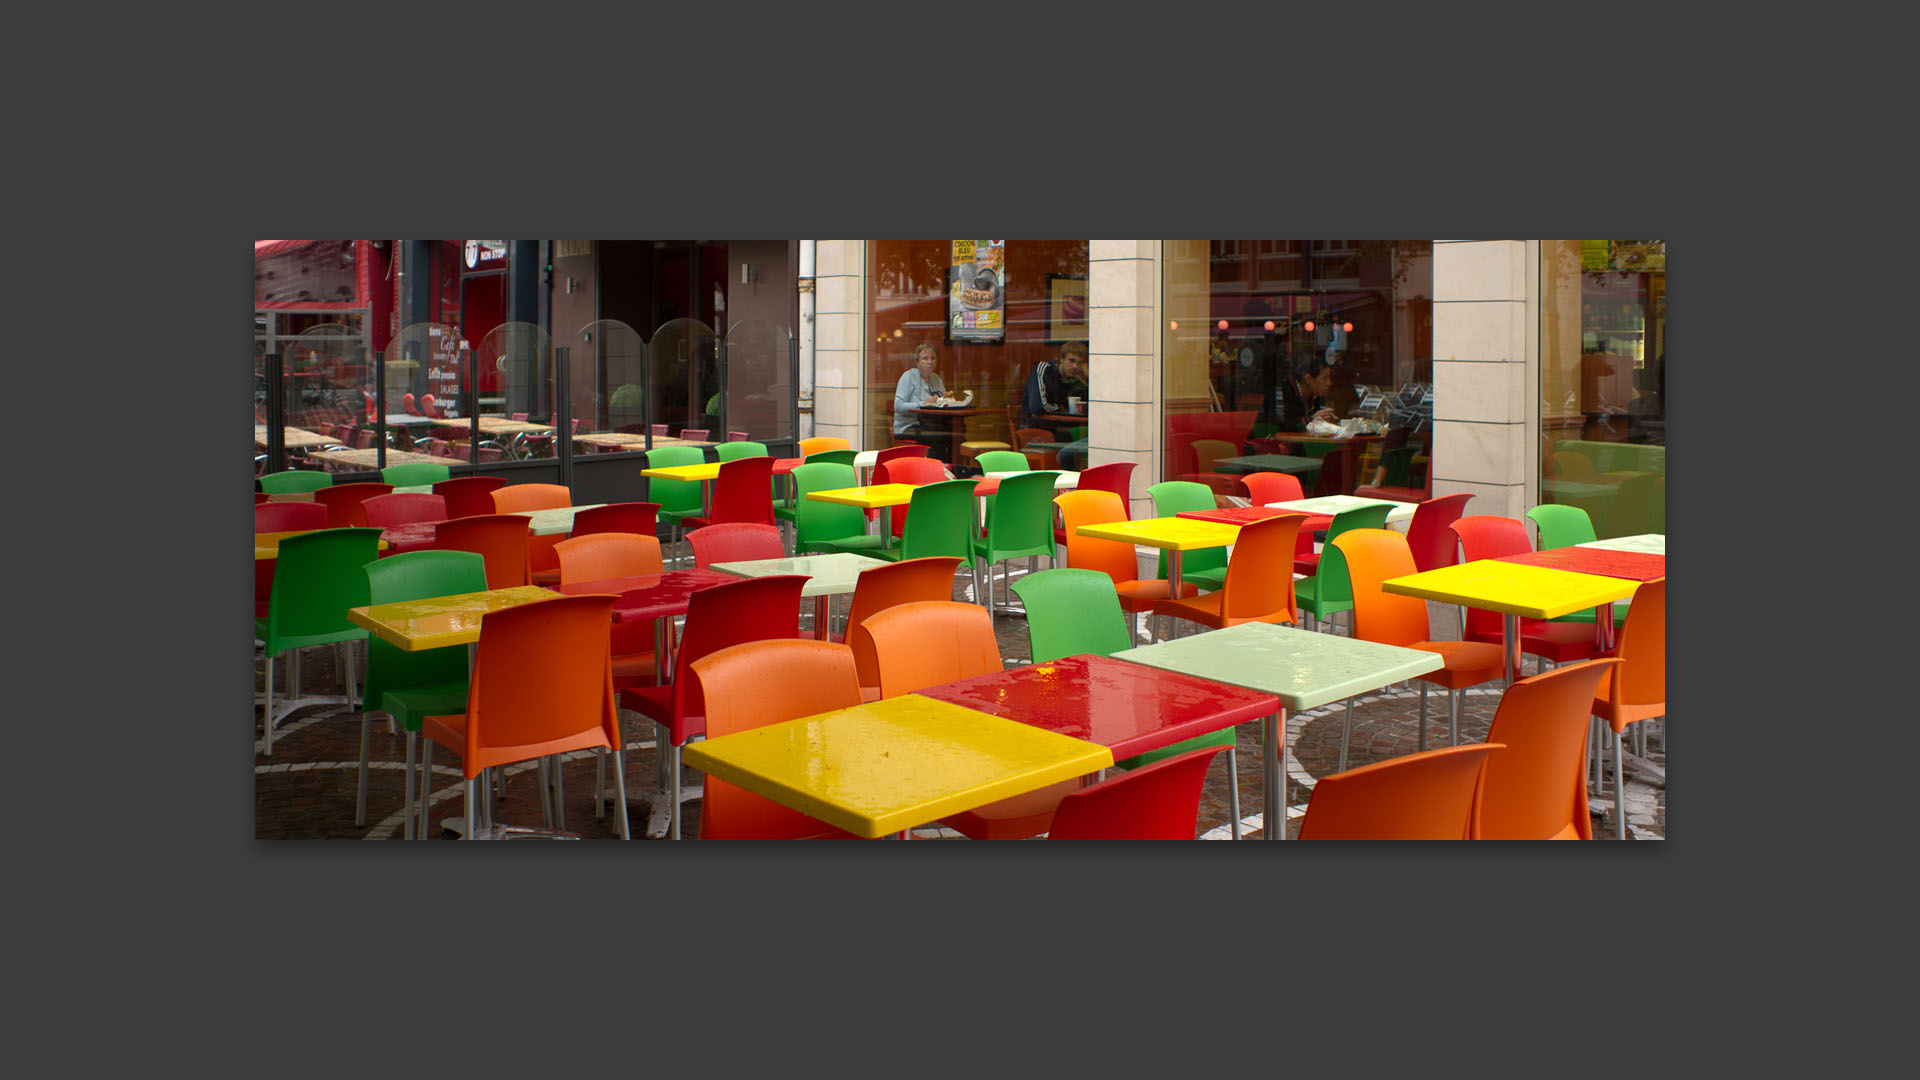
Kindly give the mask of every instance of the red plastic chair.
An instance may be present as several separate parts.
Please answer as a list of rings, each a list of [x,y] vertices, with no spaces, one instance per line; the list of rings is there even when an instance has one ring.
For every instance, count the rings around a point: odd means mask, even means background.
[[[1047,835],[1052,840],[1194,840],[1198,810],[1208,768],[1223,746],[1209,746],[1192,750],[1112,777],[1060,798]]]
[[[448,519],[496,513],[491,493],[506,485],[505,479],[491,476],[469,475],[436,482],[432,487],[432,493],[440,495],[446,500]]]
[[[808,579],[805,575],[783,575],[743,580],[696,591],[690,596],[684,629],[675,655],[674,674],[666,686],[635,687],[620,692],[619,705],[645,715],[661,729],[670,780],[671,815],[668,836],[680,839],[681,749],[690,738],[705,732],[704,702],[698,682],[687,675],[691,663],[722,649],[747,642],[797,637],[800,593]]]
[[[392,492],[392,485],[379,482],[357,482],[345,484],[336,484],[313,492],[314,501],[328,507],[330,527],[368,527],[362,503],[367,499]]]
[[[328,509],[319,502],[260,502],[255,504],[255,533],[324,529],[328,527]],[[254,604],[256,618],[263,618],[267,616],[277,559],[255,559]]]
[[[1306,497],[1298,477],[1292,474],[1275,472],[1258,472],[1242,476],[1242,482],[1248,492],[1250,505],[1263,507],[1276,502],[1301,500]],[[1296,542],[1296,557],[1313,556],[1314,535],[1328,530],[1332,521],[1332,515],[1311,515],[1301,526]]]
[[[403,409],[407,414],[417,416],[424,415],[416,403],[414,393],[408,392],[402,395],[401,402]]]
[[[861,704],[852,655],[847,646],[817,641],[787,639],[750,642],[718,650],[689,664],[690,676],[699,687],[705,713],[706,737],[712,738]],[[705,778],[698,832],[699,840],[740,839],[761,840],[859,837],[713,776]]]
[[[1423,572],[1457,564],[1456,536],[1448,528],[1463,516],[1467,502],[1473,497],[1470,493],[1461,493],[1425,500],[1417,505],[1407,531],[1408,541],[1418,569]]]
[[[264,503],[270,501],[271,497],[268,493],[260,491],[254,491],[254,500],[256,504]]]
[[[707,440],[709,433],[709,429],[682,429],[679,434],[679,438],[688,441],[698,442]]]
[[[1299,839],[1455,840],[1480,838],[1481,783],[1486,762],[1503,744],[1485,743],[1423,751],[1326,776],[1315,783],[1299,833]]]
[[[946,481],[948,477],[944,463],[936,459],[920,456],[907,456],[876,464],[869,482],[873,485],[896,483],[918,486]],[[893,507],[891,515],[893,535],[897,540],[903,538],[910,504]],[[870,510],[866,512],[870,521],[879,511]]]
[[[433,394],[429,393],[423,395],[419,398],[420,414],[424,416],[437,418],[442,416],[442,412],[436,402]]]
[[[621,502],[583,509],[575,514],[570,534],[571,538],[604,533],[628,533],[648,537],[655,537],[659,504],[650,502]]]
[[[1506,750],[1488,759],[1482,780],[1481,833],[1482,839],[1593,839],[1585,779],[1591,702],[1609,671],[1621,663],[1613,658],[1580,663],[1517,681],[1503,694],[1486,741],[1506,745]]]
[[[1137,463],[1122,461],[1093,466],[1081,471],[1075,491],[1107,491],[1116,494],[1121,501],[1122,517],[1118,520],[1130,520],[1130,492],[1131,475]],[[1064,545],[1069,541],[1063,518],[1055,530],[1056,545]]]
[[[774,459],[770,456],[754,456],[721,463],[713,491],[710,516],[690,515],[683,519],[684,529],[695,529],[714,524],[737,523],[776,525],[771,496],[771,478]]]
[[[478,782],[485,769],[592,748],[614,752],[618,785],[617,819],[623,840],[629,838],[624,785],[624,746],[619,732],[605,636],[615,599],[607,596],[558,596],[552,599],[497,611],[486,616],[478,642],[465,713],[424,716],[421,731],[427,738],[422,802],[430,802],[432,747],[437,744],[460,755],[465,780],[465,837],[475,839],[479,808],[486,806],[489,829],[491,799],[483,797],[489,786]]]
[[[528,542],[531,536],[527,518],[516,514],[480,515],[452,519],[437,525],[435,532],[434,549],[475,551],[484,557],[489,590],[527,585],[530,581],[527,565]]]
[[[953,598],[955,573],[962,560],[956,556],[929,556],[890,563],[863,570],[857,580],[850,602],[845,633],[832,636],[834,640],[844,642],[852,648],[862,700],[871,701],[880,698],[879,677],[871,636],[863,624],[871,616],[896,605],[922,601],[949,600]]]
[[[1622,739],[1628,725],[1657,717],[1661,718],[1664,737],[1666,707],[1665,696],[1665,577],[1640,583],[1631,599],[1634,618],[1621,628],[1615,655],[1624,663],[1603,681],[1592,702],[1591,714],[1607,722],[1613,734],[1616,836],[1625,840],[1622,759]]]
[[[374,496],[361,503],[367,526],[384,529],[391,526],[423,522],[435,522],[448,520],[446,501],[442,496],[430,493],[401,492]]]
[[[670,435],[670,425],[666,424],[654,424],[650,426],[650,434],[654,437],[666,437]]]
[[[1490,515],[1473,515],[1459,518],[1448,527],[1449,534],[1457,538],[1464,560],[1469,562],[1529,552],[1531,548],[1525,524],[1516,519]],[[1595,629],[1589,624],[1520,618],[1517,626],[1522,652],[1554,665],[1591,658],[1595,650]],[[1496,611],[1467,607],[1462,640],[1503,644],[1503,616]]]
[[[929,457],[930,445],[914,443],[900,443],[877,451],[875,461],[876,466],[898,459],[912,457]]]
[[[695,530],[685,534],[693,549],[695,569],[704,569],[714,562],[746,561],[786,557],[785,545],[776,526],[735,523],[724,523]]]

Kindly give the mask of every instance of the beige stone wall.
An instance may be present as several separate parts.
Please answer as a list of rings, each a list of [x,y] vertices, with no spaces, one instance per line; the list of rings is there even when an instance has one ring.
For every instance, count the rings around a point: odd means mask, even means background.
[[[1159,362],[1160,242],[1148,240],[1090,240],[1089,245],[1089,466],[1117,461],[1135,461],[1130,502],[1133,517],[1152,516],[1152,505],[1145,490],[1158,476],[1158,442],[1161,383]]]
[[[1532,503],[1537,453],[1529,422],[1537,345],[1537,319],[1531,282],[1537,271],[1537,242],[1519,240],[1434,241],[1434,495],[1473,492],[1469,513],[1520,517]]]
[[[813,435],[846,438],[855,449],[870,449],[862,442],[861,395],[865,368],[864,343],[864,242],[855,240],[821,240],[816,243],[815,290],[815,351]]]

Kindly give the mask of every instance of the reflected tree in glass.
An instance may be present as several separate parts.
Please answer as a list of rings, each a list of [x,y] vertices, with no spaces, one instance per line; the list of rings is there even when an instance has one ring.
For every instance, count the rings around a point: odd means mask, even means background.
[[[682,318],[663,323],[647,344],[651,414],[655,424],[667,424],[674,434],[685,428],[705,428],[721,439],[725,434],[712,430],[718,427],[720,384],[717,353],[717,338],[713,329],[699,320]]]

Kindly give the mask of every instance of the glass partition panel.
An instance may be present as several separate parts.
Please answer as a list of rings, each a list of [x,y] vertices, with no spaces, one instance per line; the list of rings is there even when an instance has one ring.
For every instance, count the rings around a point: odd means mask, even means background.
[[[587,324],[575,337],[570,356],[569,388],[574,416],[580,418],[574,453],[633,452],[645,445],[622,439],[594,443],[590,436],[645,436],[647,429],[647,348],[636,329],[619,320],[603,319]]]
[[[421,322],[402,328],[389,344],[384,354],[387,384],[387,415],[383,418],[390,429],[407,432],[403,440],[413,452],[460,461],[471,461],[471,445],[464,428],[436,422],[456,418],[460,415],[463,359],[460,341],[455,327],[437,322]]]
[[[684,429],[705,430],[713,441],[725,440],[719,419],[721,389],[715,331],[700,320],[682,318],[670,320],[659,327],[647,345],[649,369],[648,397],[653,425],[666,425],[669,435],[676,436]]]
[[[554,429],[552,350],[549,336],[538,325],[522,322],[506,322],[487,331],[473,347],[473,375],[477,382],[479,413],[473,418],[480,431],[476,443],[479,461],[494,460],[495,451],[507,459],[553,455]]]
[[[764,442],[792,437],[791,335],[784,325],[761,319],[746,319],[732,325],[726,340],[726,389],[724,418],[726,431],[745,431],[752,440]],[[715,431],[716,440],[727,438],[725,432]]]

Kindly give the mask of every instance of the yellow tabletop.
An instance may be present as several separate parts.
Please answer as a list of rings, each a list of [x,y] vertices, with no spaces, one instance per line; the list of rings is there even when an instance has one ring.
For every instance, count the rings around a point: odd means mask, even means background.
[[[290,531],[255,533],[255,561],[266,559],[277,559],[278,546],[281,540],[287,537],[303,535],[321,530],[294,530]],[[377,550],[385,550],[388,546],[384,539],[377,542]]]
[[[352,608],[348,610],[349,621],[403,650],[414,651],[471,643],[478,640],[483,616],[488,612],[555,598],[561,594],[539,586],[518,586],[502,589]]]
[[[911,694],[687,744],[683,752],[686,764],[868,839],[887,835],[985,804],[1112,766],[1108,747],[949,703]]]
[[[710,482],[716,480],[722,463],[717,461],[690,465],[647,468],[641,471],[642,476],[692,481]]]
[[[1226,546],[1235,543],[1241,525],[1176,517],[1129,520],[1078,526],[1077,534],[1165,549],[1184,551]]]
[[[1383,591],[1526,617],[1547,619],[1629,598],[1640,583],[1628,579],[1614,578],[1496,560],[1479,560],[1385,580]]]
[[[909,503],[916,486],[909,484],[883,484],[851,488],[822,490],[808,493],[808,498],[825,502],[855,506],[867,509],[876,509]]]

